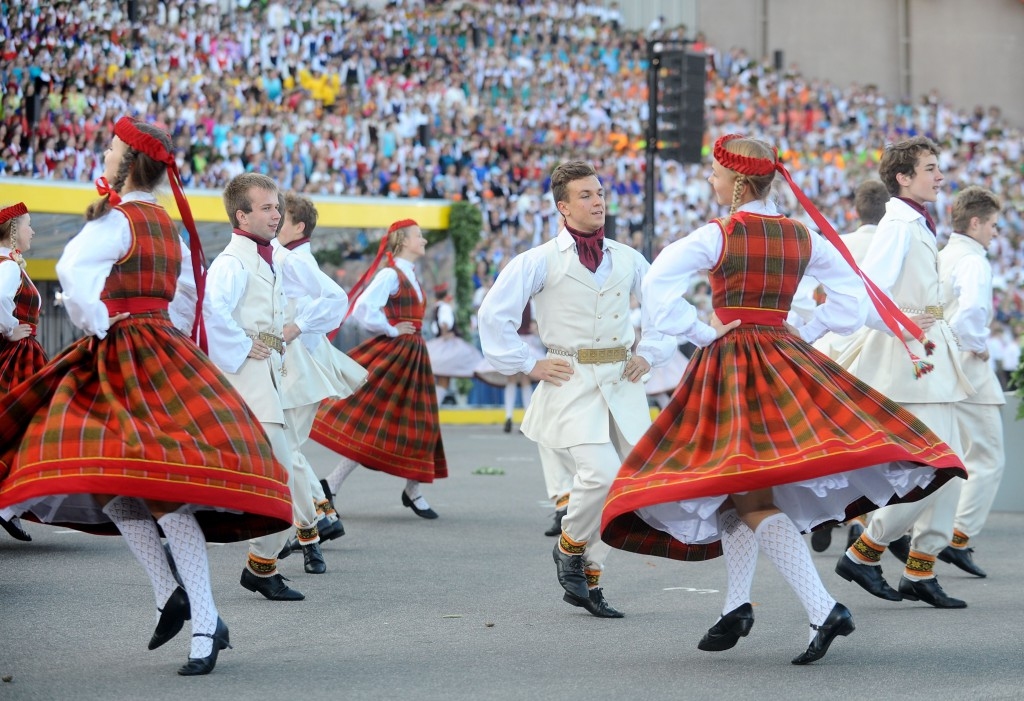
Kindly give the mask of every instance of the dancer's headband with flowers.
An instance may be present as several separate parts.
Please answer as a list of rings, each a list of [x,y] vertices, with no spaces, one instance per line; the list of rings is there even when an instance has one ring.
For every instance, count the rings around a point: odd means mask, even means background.
[[[203,322],[202,307],[205,290],[206,263],[199,237],[189,204],[183,192],[183,186],[175,157],[160,140],[138,128],[138,121],[126,116],[115,122],[114,134],[131,148],[166,166],[169,183],[177,205],[182,222],[189,235],[189,246],[197,294],[196,312],[192,335],[193,339],[206,351],[206,336]],[[111,198],[111,204],[116,206],[121,198],[111,190],[104,177],[96,182],[100,195],[109,194]]]
[[[20,202],[13,205],[0,209],[0,224],[6,223],[24,215],[28,214],[28,210],[24,203]],[[24,268],[25,263],[17,244],[17,228],[13,224],[10,231],[10,239],[7,243],[11,249],[10,258]]]
[[[935,347],[934,343],[927,340],[922,329],[906,316],[889,296],[880,290],[860,269],[852,255],[836,231],[794,181],[776,153],[774,159],[746,156],[729,151],[726,146],[731,140],[745,138],[738,134],[726,134],[716,140],[713,150],[714,158],[724,167],[742,175],[757,177],[779,172],[787,182],[800,203],[823,234],[864,282],[868,295],[884,323],[904,345],[914,364],[915,377],[919,378],[933,369],[933,365],[917,357],[904,342],[901,327],[906,330],[923,344],[927,355],[931,355]]]

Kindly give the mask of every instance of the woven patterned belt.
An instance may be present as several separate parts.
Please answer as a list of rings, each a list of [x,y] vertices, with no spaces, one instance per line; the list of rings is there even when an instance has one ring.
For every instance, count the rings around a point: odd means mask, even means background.
[[[599,348],[595,349],[583,348],[576,351],[568,351],[551,348],[547,349],[554,354],[574,358],[581,364],[596,364],[622,362],[626,362],[629,358],[629,353],[625,347],[614,347],[612,348]]]
[[[927,314],[938,320],[944,320],[944,309],[942,305],[928,305],[924,309],[904,308],[899,309],[906,314],[913,315]]]
[[[260,340],[262,342],[271,349],[283,354],[285,347],[285,342],[283,338],[266,332],[248,333],[249,338]]]

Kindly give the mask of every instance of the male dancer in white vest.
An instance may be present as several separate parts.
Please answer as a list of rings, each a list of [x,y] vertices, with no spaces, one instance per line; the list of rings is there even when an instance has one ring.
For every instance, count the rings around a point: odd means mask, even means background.
[[[274,272],[270,242],[275,237],[281,215],[276,182],[258,173],[246,173],[235,177],[224,190],[223,199],[233,230],[230,242],[211,264],[207,276],[203,311],[211,358],[242,396],[267,433],[276,459],[288,470],[294,511],[297,499],[292,464],[292,450],[285,431],[285,419],[280,392],[282,363],[285,352],[283,331],[286,302],[280,278]],[[288,539],[290,529],[251,540],[247,564],[241,575],[240,585],[271,600],[301,600],[305,596],[288,586],[277,570],[277,554]]]
[[[918,340],[905,341],[913,353],[934,365],[930,373],[915,377],[901,339],[875,328],[864,328],[836,360],[853,374],[909,410],[961,456],[961,441],[954,413],[956,404],[974,391],[961,369],[958,345],[944,315],[940,293],[935,226],[925,205],[935,201],[943,180],[935,144],[925,137],[914,137],[886,147],[879,166],[880,177],[892,196],[860,268],[924,331],[934,353],[930,355]],[[938,554],[949,543],[962,480],[952,480],[920,501],[884,507],[872,513],[866,530],[840,558],[835,569],[838,576],[856,583],[875,596],[892,601],[920,600],[938,608],[965,608],[966,602],[946,595],[932,571]],[[897,592],[883,578],[879,561],[887,546],[912,530],[912,540]]]
[[[630,294],[641,299],[641,284],[650,264],[633,248],[604,239],[605,194],[594,168],[586,163],[577,161],[560,164],[551,175],[551,191],[564,223],[556,238],[513,258],[487,294],[477,315],[483,353],[496,369],[506,374],[524,373],[541,382],[533,396],[520,430],[538,445],[542,463],[570,468],[573,473],[573,483],[559,541],[553,552],[558,581],[565,591],[562,599],[599,617],[618,618],[623,616],[605,601],[599,581],[610,548],[599,539],[599,523],[607,493],[626,455],[651,424],[646,395],[641,380],[654,364],[665,363],[675,348],[675,340],[644,333],[634,356],[629,351],[635,338],[630,313]],[[525,308],[532,298],[539,334],[549,356],[537,361],[517,332]]]
[[[321,400],[330,397],[346,397],[352,394],[353,388],[332,362],[323,362],[327,334],[340,326],[348,305],[348,297],[343,289],[322,272],[311,251],[311,238],[319,215],[312,200],[294,193],[287,193],[281,196],[283,214],[277,237],[272,243],[274,264],[281,278],[288,306],[283,330],[287,349],[282,382],[282,395],[287,431],[293,450],[293,469],[300,489],[308,485],[311,498],[297,510],[296,522],[308,525],[298,526],[296,534],[279,553],[279,560],[300,549],[304,554],[305,572],[317,574],[326,571],[321,551],[313,544],[336,538],[344,534],[344,528],[303,450]],[[343,357],[359,376],[357,386],[366,378],[366,370],[330,346],[327,353]]]
[[[1005,404],[1005,396],[994,370],[989,362],[988,341],[993,312],[992,270],[986,255],[987,248],[998,232],[997,226],[1001,205],[995,194],[984,188],[971,186],[958,193],[952,207],[953,234],[939,255],[939,269],[945,314],[960,343],[962,368],[976,391],[956,404],[955,413],[963,445],[963,461],[970,477],[962,486],[953,526],[952,542],[938,554],[939,559],[978,577],[986,577],[986,572],[973,561],[973,548],[968,546],[969,541],[981,531],[993,504],[1005,466],[1005,459],[1001,405]]]

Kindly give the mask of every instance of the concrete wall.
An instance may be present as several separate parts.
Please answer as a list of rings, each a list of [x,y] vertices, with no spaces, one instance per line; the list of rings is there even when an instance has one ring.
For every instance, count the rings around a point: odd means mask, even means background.
[[[745,48],[752,56],[772,59],[775,50],[783,50],[786,64],[796,63],[805,75],[830,80],[837,84],[874,84],[891,99],[906,95],[917,98],[934,89],[955,107],[967,109],[977,106],[998,106],[1011,123],[1024,127],[1024,75],[1019,68],[1024,64],[1024,3],[1019,0],[729,0],[678,0],[671,2],[618,2],[629,27],[645,27],[657,14],[665,14],[667,22],[686,23],[692,32],[703,31],[711,44],[725,51],[734,46]]]

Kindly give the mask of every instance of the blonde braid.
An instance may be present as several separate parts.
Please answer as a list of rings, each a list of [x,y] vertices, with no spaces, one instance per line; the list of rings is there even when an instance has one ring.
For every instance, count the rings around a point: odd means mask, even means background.
[[[8,246],[11,250],[11,257],[22,269],[26,269],[26,263],[18,248],[17,235],[18,221],[21,217],[15,217],[9,221],[5,223],[9,228]]]
[[[138,152],[134,149],[126,149],[126,151],[119,165],[113,181],[110,185],[111,189],[120,194],[129,176]],[[110,209],[109,195],[89,205],[86,212],[86,221],[92,221],[105,215]]]

